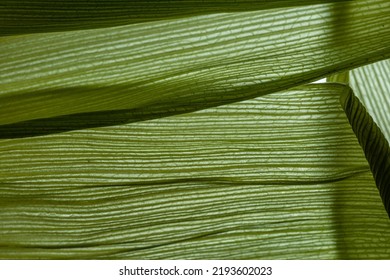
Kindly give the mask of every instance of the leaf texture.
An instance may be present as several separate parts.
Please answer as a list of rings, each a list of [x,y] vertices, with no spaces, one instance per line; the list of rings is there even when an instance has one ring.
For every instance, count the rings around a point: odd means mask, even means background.
[[[111,28],[5,37],[0,38],[0,124],[9,124],[33,120],[103,111],[131,110],[130,115],[145,115],[150,118],[179,111],[184,113],[252,98],[292,87],[343,69],[347,69],[390,57],[390,41],[389,26],[390,2],[381,0],[369,1],[361,0],[292,7],[245,12],[214,14],[127,25]]]
[[[390,142],[390,82],[389,78],[390,72],[390,60],[385,60],[379,62],[355,69],[351,73],[351,86],[354,90],[355,94],[364,105],[370,115],[381,130],[388,142]]]
[[[369,167],[357,140],[339,103],[339,95],[350,90],[347,86],[335,84],[306,85],[290,91],[191,113],[115,126],[80,130],[29,138],[12,138],[0,140],[0,257],[4,258],[151,259],[287,259],[388,258],[390,254],[390,225],[377,193]]]
[[[195,0],[161,0],[157,1],[143,0],[132,1],[124,0],[80,0],[76,1],[66,0],[61,1],[39,0],[30,1],[22,0],[2,0],[0,8],[0,35],[9,35],[42,32],[76,30],[81,29],[109,27],[111,26],[151,21],[206,14],[217,13],[237,12],[295,6],[321,4],[331,2],[338,2],[333,0],[275,0],[271,1],[261,0],[254,1],[242,0],[224,0],[226,1],[214,0],[203,1]]]
[[[348,93],[344,93],[341,100],[345,111],[353,129],[365,153],[367,159],[369,163],[386,210],[390,218],[390,148],[389,144],[382,133],[357,97],[354,96],[352,90]]]

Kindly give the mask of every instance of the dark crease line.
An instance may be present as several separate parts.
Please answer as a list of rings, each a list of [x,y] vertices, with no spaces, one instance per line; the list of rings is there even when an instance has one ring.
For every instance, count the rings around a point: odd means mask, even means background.
[[[389,217],[390,219],[390,178],[389,174],[390,168],[390,146],[380,129],[373,120],[357,97],[356,98],[351,90],[346,99],[341,101],[345,112],[363,150],[368,161],[382,200]]]

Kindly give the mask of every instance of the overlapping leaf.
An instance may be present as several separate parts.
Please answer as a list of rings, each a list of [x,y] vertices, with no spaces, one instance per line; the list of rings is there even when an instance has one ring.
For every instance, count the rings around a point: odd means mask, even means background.
[[[187,112],[250,98],[291,87],[333,72],[389,57],[390,35],[388,31],[390,3],[382,0],[368,1],[345,1],[336,5],[332,3],[235,13],[217,14],[91,30],[4,37],[0,40],[0,123],[6,124],[65,115],[114,110],[131,110],[130,115],[145,115],[148,119],[168,113]]]
[[[390,60],[386,60],[355,69],[351,73],[351,86],[356,94],[380,128],[389,143],[390,141],[390,82],[389,78],[390,74]]]
[[[292,91],[268,95],[255,99],[191,113],[112,127],[81,130],[30,138],[4,139],[0,141],[0,160],[1,224],[0,258],[97,258],[176,259],[191,258],[216,259],[280,258],[285,259],[388,258],[390,251],[390,226],[362,151],[339,102],[339,95],[350,90],[345,86],[328,84],[305,86]]]
[[[4,35],[53,31],[69,31],[0,37],[0,258],[284,258],[390,258],[389,224],[366,160],[339,102],[339,96],[350,92],[348,87],[334,84],[305,86],[290,91],[267,95],[332,73],[390,57],[390,35],[388,31],[390,3],[384,0],[334,1],[180,1],[159,1],[151,10],[148,1],[85,1],[50,4],[45,2],[3,1],[0,10],[0,33]],[[359,127],[367,126],[367,119],[352,118]],[[358,75],[353,73],[352,86],[356,86]],[[382,154],[370,158],[376,165]],[[376,77],[381,85],[387,81]]]
[[[373,174],[383,202],[390,218],[390,148],[389,144],[382,133],[357,97],[355,97],[352,92],[346,94],[342,94],[341,101],[348,118],[355,133],[363,149]]]

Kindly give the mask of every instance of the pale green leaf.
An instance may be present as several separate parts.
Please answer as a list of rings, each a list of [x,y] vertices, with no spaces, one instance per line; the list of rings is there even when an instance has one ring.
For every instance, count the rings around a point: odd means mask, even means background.
[[[330,3],[246,12],[215,14],[134,24],[111,28],[5,37],[0,38],[0,124],[6,124],[58,116],[101,111],[128,110],[129,119],[148,118],[169,114],[183,113],[251,98],[291,87],[332,73],[390,57],[390,35],[389,28],[390,2],[382,0],[343,1],[336,4]]]
[[[349,91],[348,87],[337,84],[303,86],[293,90],[187,114],[109,127],[79,130],[30,138],[14,138],[0,140],[0,258],[53,258],[218,259],[278,258],[283,259],[390,258],[390,225],[362,151],[339,102],[339,95]]]

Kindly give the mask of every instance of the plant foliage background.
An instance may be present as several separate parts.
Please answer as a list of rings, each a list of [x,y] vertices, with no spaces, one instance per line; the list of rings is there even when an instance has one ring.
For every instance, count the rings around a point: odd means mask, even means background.
[[[390,207],[389,97],[390,41],[390,2],[383,0],[330,1],[126,1],[122,0],[60,1],[2,1],[0,12],[0,258],[7,259],[258,259],[388,259],[390,255],[390,223],[386,212]],[[329,82],[317,84],[308,83],[329,76]],[[361,105],[352,92],[361,100],[368,112]]]

